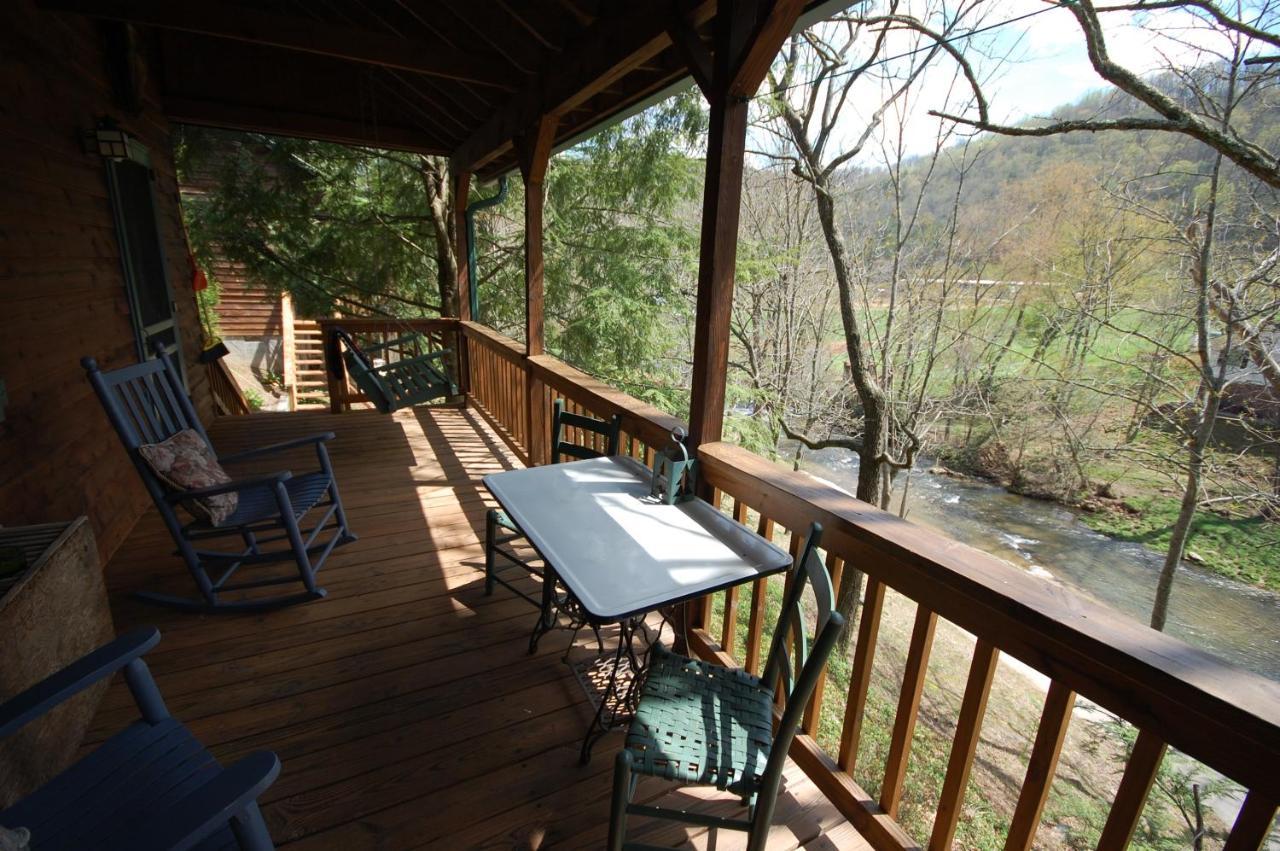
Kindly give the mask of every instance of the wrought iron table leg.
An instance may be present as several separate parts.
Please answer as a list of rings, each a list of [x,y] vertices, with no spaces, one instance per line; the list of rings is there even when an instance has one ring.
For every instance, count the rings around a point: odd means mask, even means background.
[[[530,637],[528,653],[534,656],[540,639],[554,627],[558,619],[557,604],[555,592],[556,577],[549,567],[543,567],[542,600],[537,622]]]
[[[594,717],[584,737],[580,752],[580,764],[585,765],[589,762],[593,744],[611,730],[617,711],[609,709],[610,699],[617,693],[617,672],[626,651],[630,636],[625,634],[628,630],[620,624],[619,643],[614,655],[614,665],[606,688],[600,700]],[[606,712],[610,715],[608,724],[604,720]]]

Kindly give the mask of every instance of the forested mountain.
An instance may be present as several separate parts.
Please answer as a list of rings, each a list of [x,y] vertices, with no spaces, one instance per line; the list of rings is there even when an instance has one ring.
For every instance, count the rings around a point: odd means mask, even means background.
[[[1053,218],[1064,203],[1102,185],[1114,193],[1124,192],[1154,201],[1173,201],[1192,192],[1205,180],[1213,161],[1213,150],[1186,136],[1164,132],[1130,131],[1077,132],[1045,137],[1004,137],[985,135],[950,147],[935,166],[927,156],[905,162],[901,177],[911,195],[922,179],[930,182],[923,199],[925,216],[938,222],[950,217],[962,168],[967,168],[959,198],[962,225],[968,222],[970,238],[997,239],[1005,228],[1024,226],[1027,231],[1036,217]],[[1062,105],[1031,125],[1059,120],[1119,119],[1151,114],[1147,108],[1120,92],[1093,91],[1073,103]],[[848,168],[840,178],[841,195],[847,200],[857,198],[862,224],[888,217],[890,200],[881,190],[888,174],[881,168]],[[1234,122],[1248,139],[1267,150],[1280,150],[1280,101],[1261,99],[1262,107],[1249,100],[1237,111]],[[1022,275],[1030,272],[1013,257],[1017,249],[1011,242],[995,254],[991,274]],[[1157,79],[1169,94],[1181,91],[1168,75]]]

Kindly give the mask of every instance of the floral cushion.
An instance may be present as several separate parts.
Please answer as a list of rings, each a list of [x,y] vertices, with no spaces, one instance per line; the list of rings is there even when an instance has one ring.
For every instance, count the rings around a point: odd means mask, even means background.
[[[203,488],[226,483],[232,480],[218,463],[206,441],[194,430],[186,429],[159,443],[141,445],[138,450],[142,457],[164,483],[178,490]],[[198,498],[185,503],[196,517],[217,526],[234,512],[238,504],[238,495],[234,492]]]

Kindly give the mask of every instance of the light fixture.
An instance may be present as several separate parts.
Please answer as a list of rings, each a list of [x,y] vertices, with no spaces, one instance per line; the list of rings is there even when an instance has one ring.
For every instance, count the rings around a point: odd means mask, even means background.
[[[115,160],[126,160],[131,158],[131,148],[132,138],[109,119],[103,119],[99,123],[97,128],[86,133],[86,147],[89,153],[96,153],[106,159]]]

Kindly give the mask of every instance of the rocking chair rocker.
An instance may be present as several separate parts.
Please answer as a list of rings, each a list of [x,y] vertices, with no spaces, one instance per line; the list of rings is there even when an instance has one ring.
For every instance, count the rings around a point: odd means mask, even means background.
[[[313,444],[320,469],[294,477],[289,471],[231,481],[205,488],[181,489],[165,484],[143,456],[140,446],[161,443],[186,429],[195,432],[211,452],[213,448],[169,356],[157,345],[157,359],[103,373],[91,356],[80,360],[88,378],[161,515],[198,589],[198,599],[150,592],[134,592],[138,599],[191,611],[250,611],[277,608],[324,597],[327,592],[316,584],[316,574],[335,547],[357,540],[350,531],[324,443],[335,436],[329,431],[217,458],[219,463],[239,462]],[[191,508],[196,500],[223,494],[237,494],[237,503],[229,515],[217,522],[208,517],[183,524],[175,509],[181,504]],[[298,574],[230,582],[240,568],[293,560]],[[221,594],[301,581],[305,590],[291,594],[223,600]],[[206,542],[238,537],[231,549],[204,549]],[[305,534],[298,522],[315,508],[320,518]],[[263,549],[263,545],[284,542],[284,548]],[[327,540],[319,540],[325,531],[332,532]]]
[[[351,333],[341,328],[334,328],[333,332],[344,346],[343,360],[349,373],[359,388],[379,412],[388,413],[441,398],[459,395],[457,385],[445,372],[440,361],[451,353],[449,349],[406,357],[377,366],[370,354],[376,352],[388,353],[404,346],[421,345],[425,338],[416,332],[381,344],[362,346],[356,343]]]

